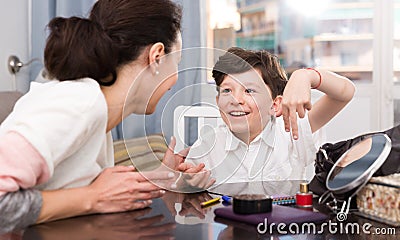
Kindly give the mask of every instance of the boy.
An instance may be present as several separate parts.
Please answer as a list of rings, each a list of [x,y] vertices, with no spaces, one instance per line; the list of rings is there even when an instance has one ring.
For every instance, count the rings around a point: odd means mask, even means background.
[[[294,71],[288,82],[285,73],[275,56],[265,51],[252,51],[234,47],[229,49],[227,53],[220,57],[213,69],[213,77],[216,82],[218,93],[216,101],[225,125],[219,126],[212,131],[200,136],[191,148],[186,160],[196,164],[204,163],[206,169],[211,170],[211,176],[216,179],[217,184],[225,182],[241,182],[271,180],[296,180],[305,179],[305,167],[313,162],[317,148],[321,144],[318,130],[332,119],[337,113],[341,111],[352,98],[355,90],[353,83],[347,79],[331,72],[313,69],[301,69]],[[317,89],[325,94],[311,107],[310,89]]]

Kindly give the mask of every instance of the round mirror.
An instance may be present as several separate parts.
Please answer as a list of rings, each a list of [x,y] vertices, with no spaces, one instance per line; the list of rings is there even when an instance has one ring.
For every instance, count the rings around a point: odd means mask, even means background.
[[[386,134],[378,133],[369,136],[353,146],[341,156],[331,169],[327,177],[326,184],[327,188],[332,192],[338,194],[346,193],[352,191],[361,186],[369,180],[379,167],[383,164],[390,152],[391,148],[391,140]],[[357,191],[354,191],[351,196],[353,196]]]

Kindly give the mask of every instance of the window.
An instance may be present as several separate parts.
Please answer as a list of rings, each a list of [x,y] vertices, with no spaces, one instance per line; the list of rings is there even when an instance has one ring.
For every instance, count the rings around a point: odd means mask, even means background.
[[[250,49],[265,49],[278,55],[286,68],[290,69],[297,66],[301,63],[307,66],[317,66],[337,72],[350,78],[350,79],[368,82],[372,82],[373,58],[373,1],[349,1],[341,0],[333,1],[305,0],[301,1],[295,0],[216,0],[212,1],[214,5],[219,4],[220,9],[230,9],[231,16],[235,16],[232,9],[236,9],[237,17],[220,17],[224,21],[218,22],[218,17],[212,16],[214,25],[210,26],[214,32],[214,47],[226,50],[228,46],[222,42]],[[220,11],[214,14],[221,14]],[[232,41],[227,41],[228,37]],[[231,31],[228,35],[227,30]]]
[[[221,15],[221,11],[210,12],[210,16],[214,19],[213,25],[209,25],[209,32],[213,33],[213,44],[207,46],[225,50],[232,45],[250,49],[265,49],[277,55],[288,73],[300,67],[309,66],[315,66],[332,71],[349,78],[356,84],[357,90],[355,97],[351,103],[328,124],[332,136],[339,133],[335,129],[344,129],[340,134],[329,140],[339,140],[372,131],[379,131],[400,124],[400,0],[390,0],[384,1],[374,0],[263,0],[209,0],[209,7],[219,3],[219,9],[229,9],[231,14]],[[224,21],[220,21],[213,14],[217,14]],[[237,17],[226,17],[230,15]],[[223,37],[223,41],[218,40]],[[343,124],[345,122],[353,124]]]
[[[393,38],[394,36],[393,43],[393,72],[394,72],[392,92],[394,101],[393,107],[394,117],[393,116],[394,125],[400,124],[400,0],[395,0],[394,5],[394,11]]]

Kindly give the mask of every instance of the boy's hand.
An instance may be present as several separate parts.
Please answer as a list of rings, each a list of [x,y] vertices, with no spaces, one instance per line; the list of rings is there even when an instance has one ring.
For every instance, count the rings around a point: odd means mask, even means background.
[[[169,168],[176,171],[180,171],[178,168],[179,165],[183,163],[184,163],[186,157],[190,149],[191,148],[187,148],[182,150],[178,153],[176,154],[174,154],[174,150],[176,145],[176,140],[172,135],[170,143],[166,152],[163,159],[163,164]]]
[[[311,85],[308,79],[308,74],[307,70],[297,70],[292,74],[290,79],[287,84],[283,93],[282,106],[282,114],[286,132],[292,132],[293,139],[297,140],[298,138],[297,114],[300,118],[304,118],[307,111],[311,110],[312,105],[311,102]]]
[[[157,170],[174,170],[180,176],[176,176],[175,186],[171,189],[177,190],[181,190],[183,189],[187,192],[197,191],[206,189],[215,183],[215,179],[210,179],[211,172],[204,170],[205,166],[203,162],[196,166],[191,163],[186,163],[185,160],[190,148],[183,149],[183,150],[176,154],[174,154],[174,149],[176,145],[176,141],[175,137],[171,137],[171,141],[165,154],[163,160],[163,165]]]
[[[205,165],[204,163],[200,163],[199,165],[195,166],[194,164],[190,163],[183,162],[185,163],[181,163],[178,167],[178,170],[182,172],[189,173],[195,173],[199,172],[204,169]]]
[[[183,163],[178,166],[178,170],[182,172],[182,176],[181,177],[177,183],[177,187],[186,189],[186,191],[193,191],[197,192],[199,190],[204,190],[208,188],[214,184],[216,180],[212,178],[211,177],[211,172],[207,170],[204,169],[205,165],[204,163],[201,163],[196,166],[194,164],[188,163]]]

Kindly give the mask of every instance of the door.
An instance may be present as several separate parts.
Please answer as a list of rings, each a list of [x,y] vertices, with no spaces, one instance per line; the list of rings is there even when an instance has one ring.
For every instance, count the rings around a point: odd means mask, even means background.
[[[30,1],[22,0],[14,0],[12,1],[0,1],[0,14],[1,18],[0,25],[1,36],[0,41],[0,62],[1,60],[0,69],[0,91],[6,91],[18,89],[20,91],[24,92],[28,89],[29,83],[29,72],[27,68],[21,68],[20,72],[15,76],[8,71],[7,62],[10,55],[17,55],[23,63],[29,61],[29,19],[30,13],[29,9]]]

